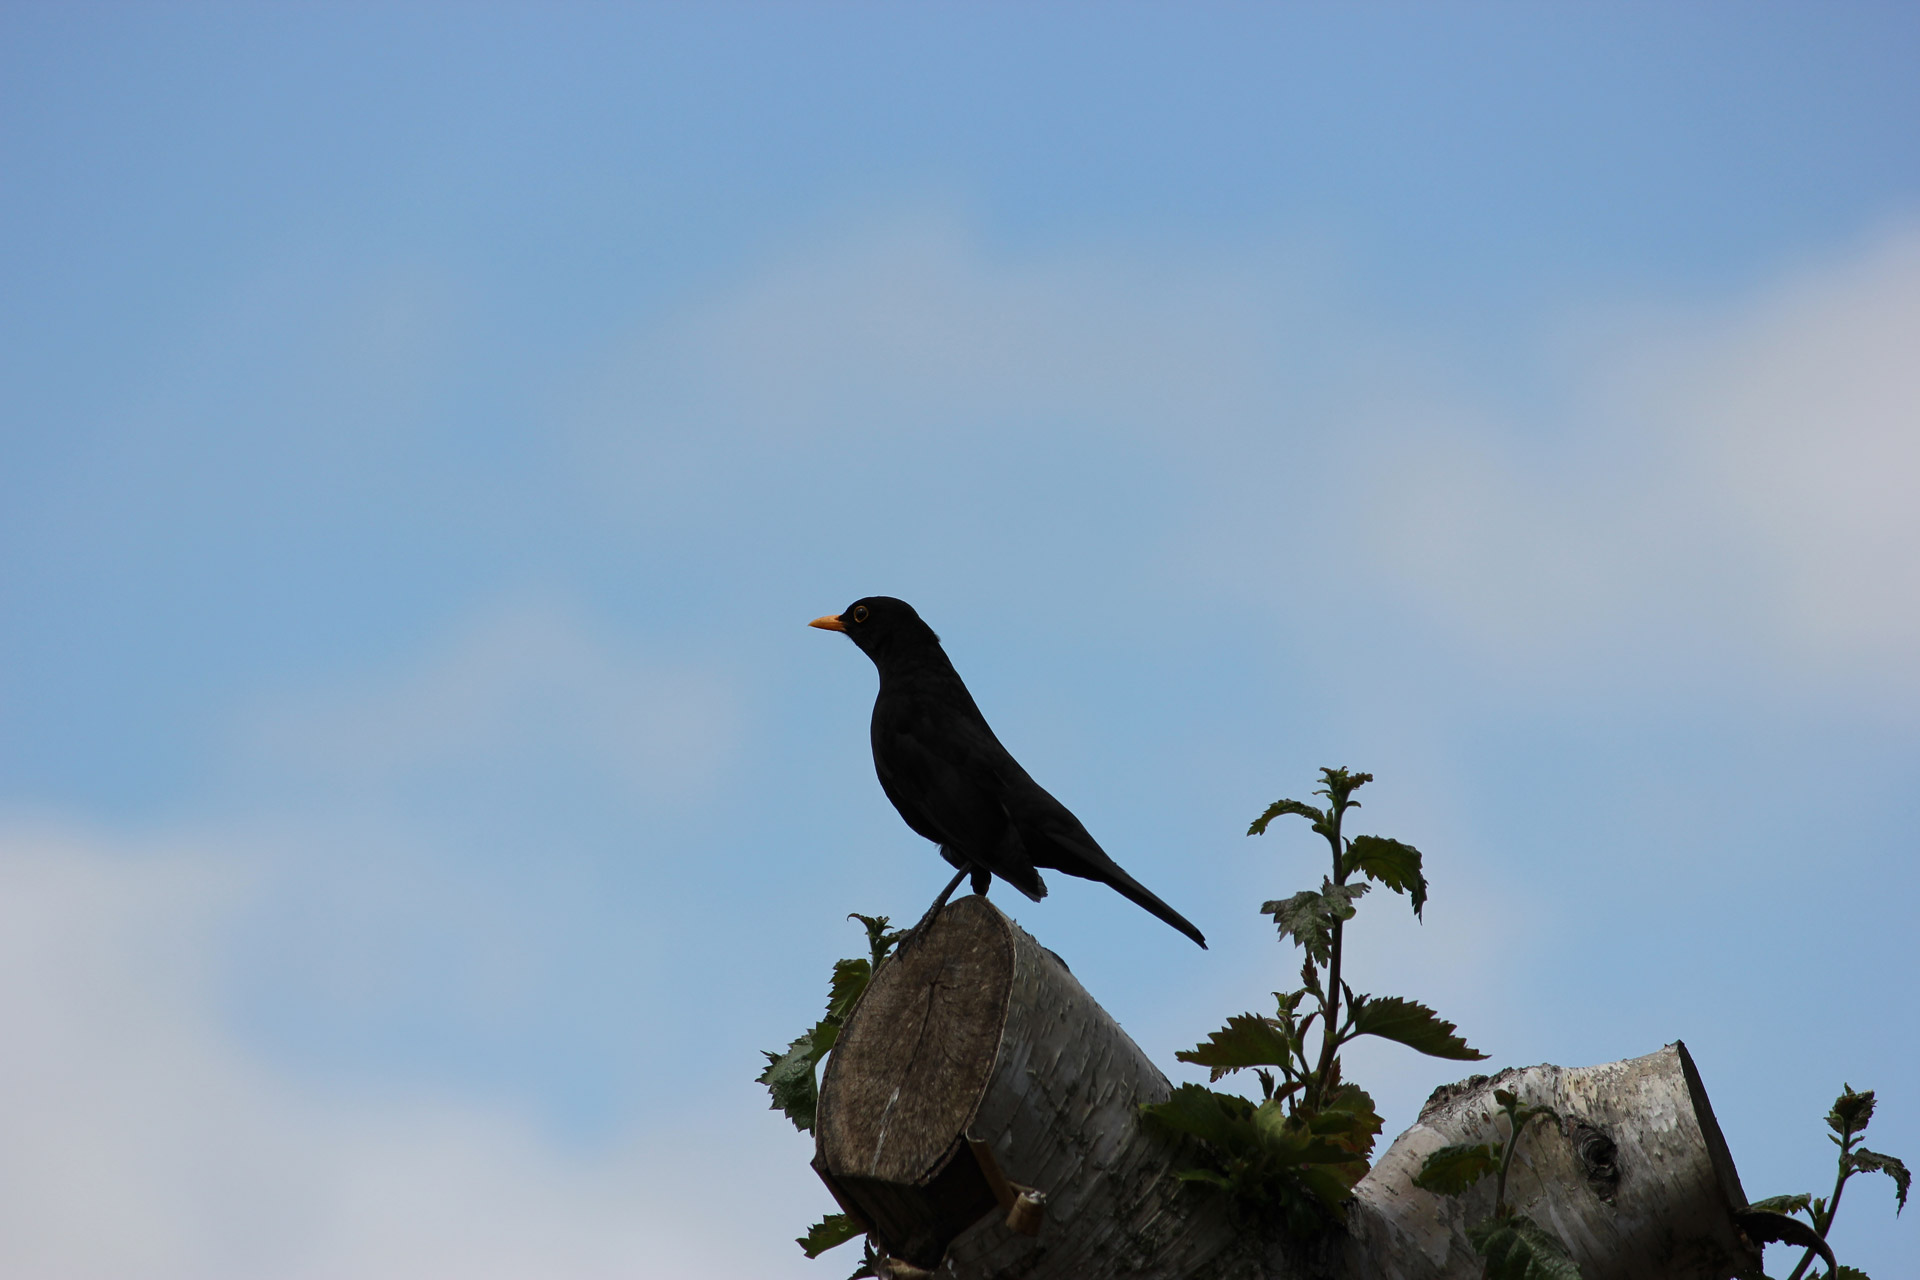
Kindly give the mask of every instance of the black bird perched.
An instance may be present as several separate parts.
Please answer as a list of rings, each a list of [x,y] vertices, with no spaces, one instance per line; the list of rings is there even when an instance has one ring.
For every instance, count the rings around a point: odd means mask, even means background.
[[[859,599],[840,615],[817,618],[810,626],[843,632],[876,663],[880,682],[871,723],[872,748],[878,781],[911,829],[939,845],[942,856],[959,871],[921,922],[931,919],[963,878],[971,876],[973,890],[984,895],[996,875],[1037,902],[1048,892],[1036,868],[1043,867],[1102,882],[1206,948],[1200,931],[1119,867],[1093,839],[1076,817],[1026,773],[994,735],[932,630],[905,601],[881,596]]]

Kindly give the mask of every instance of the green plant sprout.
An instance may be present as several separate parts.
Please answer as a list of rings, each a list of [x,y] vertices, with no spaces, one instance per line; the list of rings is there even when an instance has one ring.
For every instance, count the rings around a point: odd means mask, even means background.
[[[1897,1216],[1904,1208],[1912,1178],[1901,1160],[1865,1149],[1857,1144],[1873,1115],[1876,1097],[1872,1090],[1857,1093],[1846,1084],[1826,1117],[1831,1140],[1839,1149],[1837,1177],[1830,1197],[1819,1198],[1806,1194],[1775,1196],[1749,1205],[1741,1220],[1742,1227],[1758,1242],[1779,1242],[1799,1246],[1806,1250],[1786,1280],[1801,1280],[1817,1256],[1826,1262],[1828,1280],[1870,1280],[1860,1269],[1837,1264],[1828,1240],[1845,1185],[1856,1172],[1881,1171],[1894,1179]],[[1809,1222],[1801,1222],[1794,1214],[1805,1214]]]
[[[888,930],[890,917],[850,914],[848,918],[860,921],[866,931],[869,956],[840,960],[834,965],[826,1013],[811,1029],[793,1041],[784,1053],[763,1052],[769,1063],[756,1080],[767,1087],[772,1098],[771,1109],[782,1111],[801,1133],[813,1133],[818,1103],[818,1064],[833,1048],[848,1016],[866,989],[872,977],[906,932]],[[809,1259],[863,1234],[863,1230],[848,1213],[829,1214],[795,1241]],[[863,1262],[848,1280],[876,1276],[878,1259],[869,1242]]]
[[[1509,1172],[1523,1133],[1534,1119],[1559,1120],[1555,1112],[1546,1106],[1522,1104],[1515,1093],[1497,1088],[1493,1095],[1507,1123],[1507,1137],[1490,1143],[1448,1145],[1428,1155],[1413,1184],[1440,1195],[1460,1195],[1492,1172],[1496,1176],[1495,1201],[1492,1215],[1468,1227],[1468,1240],[1484,1260],[1483,1275],[1488,1280],[1580,1280],[1581,1273],[1561,1240],[1507,1203],[1506,1195]]]
[[[1281,936],[1304,951],[1300,989],[1276,995],[1274,1015],[1237,1014],[1198,1047],[1175,1054],[1180,1061],[1210,1068],[1210,1084],[1244,1068],[1256,1071],[1264,1098],[1259,1102],[1192,1084],[1180,1085],[1168,1100],[1141,1108],[1150,1126],[1194,1140],[1206,1161],[1175,1176],[1226,1191],[1240,1213],[1278,1221],[1297,1239],[1315,1235],[1330,1222],[1342,1220],[1353,1187],[1366,1172],[1382,1123],[1370,1094],[1342,1080],[1340,1049],[1359,1036],[1374,1035],[1440,1058],[1472,1062],[1487,1056],[1467,1046],[1452,1023],[1415,1001],[1355,993],[1342,976],[1344,927],[1372,882],[1408,897],[1418,919],[1429,892],[1419,850],[1396,840],[1366,834],[1348,839],[1342,831],[1356,791],[1373,776],[1332,767],[1322,770],[1324,809],[1291,799],[1274,802],[1250,826],[1248,835],[1262,835],[1276,816],[1305,817],[1330,846],[1331,868],[1319,888],[1263,904],[1261,912],[1273,918]],[[1320,1032],[1317,1048],[1310,1042],[1316,1022]]]

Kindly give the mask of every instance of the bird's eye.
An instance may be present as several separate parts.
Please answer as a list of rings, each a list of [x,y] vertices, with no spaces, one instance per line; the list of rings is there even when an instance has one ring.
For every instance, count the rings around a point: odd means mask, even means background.
[[[852,611],[852,617],[855,622],[863,622],[867,619],[869,612],[868,608],[864,605],[856,605]]]

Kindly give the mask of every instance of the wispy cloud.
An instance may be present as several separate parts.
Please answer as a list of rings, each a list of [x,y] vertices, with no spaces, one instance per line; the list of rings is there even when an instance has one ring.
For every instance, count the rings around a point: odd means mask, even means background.
[[[741,712],[733,691],[719,670],[685,661],[658,660],[631,650],[584,621],[576,611],[548,600],[497,601],[395,671],[360,676],[341,687],[316,689],[255,708],[243,718],[239,743],[247,768],[353,794],[391,794],[439,775],[518,777],[527,785],[533,772],[561,771],[598,778],[629,799],[649,804],[689,800],[709,793],[737,740]]]
[[[1680,662],[1715,652],[1776,678],[1784,666],[1893,679],[1910,687],[1920,676],[1920,502],[1920,361],[1920,232],[1892,233],[1718,308],[1647,310],[1602,324],[1570,324],[1563,351],[1564,403],[1580,407],[1533,422],[1442,402],[1401,430],[1393,464],[1368,499],[1379,560],[1438,617],[1496,654],[1568,657],[1625,643],[1660,644]]]
[[[763,1176],[774,1161],[745,1158],[772,1127],[721,1122],[725,1139],[654,1128],[596,1155],[560,1149],[515,1110],[394,1088],[346,1090],[305,1083],[262,1062],[228,1031],[219,1012],[221,923],[248,902],[258,878],[246,850],[191,843],[140,846],[68,829],[12,826],[0,833],[0,1010],[7,1032],[0,1050],[0,1272],[36,1280],[177,1280],[469,1277],[583,1280],[619,1276],[762,1276],[792,1248],[771,1231],[744,1238],[725,1220],[744,1192],[799,1224],[815,1206],[790,1179]]]
[[[594,479],[619,505],[670,508],[724,476],[778,509],[793,501],[795,476],[857,478],[864,453],[895,447],[920,471],[969,465],[980,515],[1002,520],[991,489],[1037,473],[1056,523],[1101,511],[1095,477],[1105,456],[1127,450],[1164,476],[1170,563],[1190,581],[1274,583],[1336,561],[1374,600],[1395,599],[1490,657],[1582,672],[1593,659],[1632,647],[1636,663],[1690,668],[1734,654],[1757,675],[1804,658],[1829,673],[1862,663],[1907,682],[1920,675],[1920,505],[1904,499],[1920,474],[1920,233],[1897,229],[1723,302],[1683,306],[1656,297],[1602,314],[1573,309],[1542,322],[1540,340],[1514,355],[1539,393],[1518,399],[1450,361],[1456,339],[1369,311],[1327,251],[1300,246],[1193,255],[1113,243],[1051,257],[996,252],[955,217],[922,215],[809,245],[630,340],[599,374],[582,419]],[[1039,545],[1053,533],[1038,517],[1015,512]],[[912,530],[910,494],[889,521]]]

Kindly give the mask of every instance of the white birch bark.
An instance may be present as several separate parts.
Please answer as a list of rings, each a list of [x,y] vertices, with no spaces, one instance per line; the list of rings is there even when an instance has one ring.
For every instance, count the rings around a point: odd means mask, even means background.
[[[935,1271],[951,1280],[1064,1280],[1097,1277],[1179,1280],[1478,1280],[1482,1266],[1466,1241],[1466,1227],[1491,1211],[1491,1181],[1457,1198],[1434,1196],[1410,1184],[1425,1156],[1439,1146],[1494,1137],[1492,1088],[1501,1087],[1557,1109],[1564,1124],[1535,1123],[1519,1148],[1508,1200],[1567,1241],[1588,1280],[1725,1280],[1758,1261],[1731,1216],[1744,1205],[1737,1176],[1686,1050],[1677,1043],[1646,1057],[1589,1068],[1534,1067],[1438,1089],[1414,1127],[1395,1141],[1357,1188],[1347,1229],[1304,1251],[1254,1228],[1218,1192],[1173,1178],[1195,1156],[1140,1125],[1139,1104],[1168,1097],[1169,1082],[1054,956],[981,897],[955,901],[906,955],[883,966],[842,1032],[822,1080],[815,1165],[837,1197],[901,1258],[903,1276]],[[1011,1196],[1033,1189],[1015,1222],[1032,1228],[1036,1198],[1045,1201],[1032,1236],[1008,1227]]]

